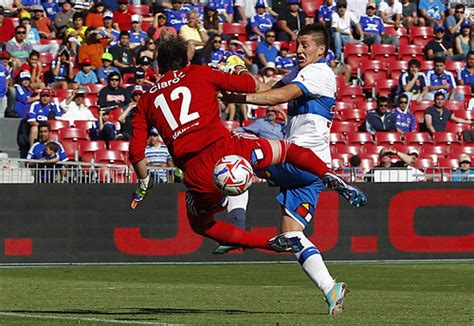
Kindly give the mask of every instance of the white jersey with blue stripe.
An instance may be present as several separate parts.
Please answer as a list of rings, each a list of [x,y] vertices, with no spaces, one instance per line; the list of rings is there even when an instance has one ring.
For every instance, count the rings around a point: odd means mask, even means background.
[[[302,91],[304,95],[288,103],[288,114],[290,119],[287,127],[286,138],[292,142],[303,147],[309,148],[325,162],[331,164],[331,158],[329,144],[330,128],[334,113],[336,86],[336,78],[331,68],[327,66],[325,58],[318,61],[305,67],[300,70],[295,69],[281,81],[286,84],[295,83]]]

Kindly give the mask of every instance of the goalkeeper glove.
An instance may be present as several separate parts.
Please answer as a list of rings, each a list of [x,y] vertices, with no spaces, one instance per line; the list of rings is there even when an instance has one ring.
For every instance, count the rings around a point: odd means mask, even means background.
[[[228,74],[232,74],[239,75],[244,72],[248,72],[248,71],[245,66],[238,64],[240,65],[225,65],[220,67],[219,69],[220,71]]]
[[[135,209],[138,205],[145,197],[149,189],[150,190],[153,186],[153,178],[152,180],[148,174],[147,177],[143,179],[139,179],[138,182],[138,186],[136,190],[132,193],[132,196],[131,209]]]

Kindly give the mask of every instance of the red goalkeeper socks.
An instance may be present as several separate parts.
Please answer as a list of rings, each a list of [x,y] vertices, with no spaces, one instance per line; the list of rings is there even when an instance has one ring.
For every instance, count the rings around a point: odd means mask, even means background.
[[[224,222],[216,220],[214,224],[202,233],[207,237],[211,238],[222,244],[228,244],[246,248],[256,248],[269,249],[268,244],[269,239],[265,236],[248,232],[237,227],[229,223]]]
[[[326,173],[330,171],[326,163],[321,160],[314,152],[309,149],[290,143],[287,149],[286,157],[284,162],[289,163],[301,169],[314,174],[319,177],[323,177]]]

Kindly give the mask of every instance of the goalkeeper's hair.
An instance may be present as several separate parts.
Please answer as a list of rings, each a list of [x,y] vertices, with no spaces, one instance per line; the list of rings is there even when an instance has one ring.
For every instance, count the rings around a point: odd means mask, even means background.
[[[329,44],[330,40],[328,31],[324,24],[320,23],[312,23],[314,24],[310,24],[306,25],[299,31],[298,36],[306,35],[310,35],[313,39],[317,45],[324,45],[325,49],[324,56],[326,56],[329,49]]]
[[[168,71],[173,70],[178,70],[183,68],[187,66],[189,61],[188,58],[188,48],[187,44],[183,39],[179,38],[174,38],[165,41],[158,46],[158,53],[157,60],[159,71],[162,75]]]

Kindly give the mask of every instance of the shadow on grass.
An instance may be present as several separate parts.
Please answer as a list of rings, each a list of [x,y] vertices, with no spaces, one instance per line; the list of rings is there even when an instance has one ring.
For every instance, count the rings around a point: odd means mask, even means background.
[[[185,315],[188,314],[203,314],[226,315],[242,315],[251,314],[274,315],[288,314],[303,315],[326,315],[322,313],[311,313],[289,312],[258,311],[230,309],[203,309],[181,308],[117,308],[120,310],[125,310],[116,312],[108,311],[81,309],[49,310],[13,310],[3,311],[1,312],[32,314],[64,314],[87,315],[104,316],[147,315],[158,315],[181,314]]]

